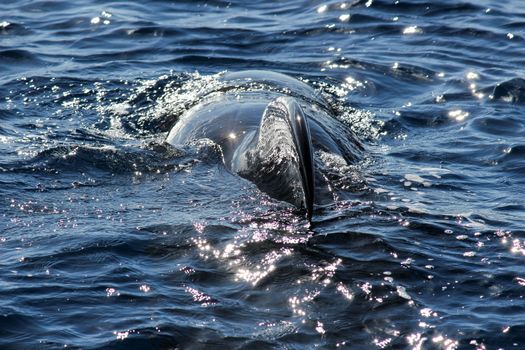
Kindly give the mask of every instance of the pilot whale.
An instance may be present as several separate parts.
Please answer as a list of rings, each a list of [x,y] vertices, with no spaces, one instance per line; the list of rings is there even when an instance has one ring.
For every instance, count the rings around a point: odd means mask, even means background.
[[[305,209],[308,220],[312,218],[317,187],[322,185],[322,178],[317,171],[317,153],[324,152],[336,156],[346,162],[353,162],[359,150],[359,143],[348,126],[336,120],[328,103],[311,87],[305,83],[284,74],[265,71],[244,71],[233,73],[223,73],[220,77],[220,88],[213,90],[201,97],[197,103],[183,114],[171,129],[166,140],[170,144],[177,146],[186,145],[206,138],[220,147],[225,167],[232,172],[253,182],[258,188],[272,197]]]

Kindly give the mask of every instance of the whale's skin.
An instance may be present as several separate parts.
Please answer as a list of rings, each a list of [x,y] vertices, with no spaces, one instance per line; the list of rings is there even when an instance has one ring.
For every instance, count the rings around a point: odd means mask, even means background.
[[[315,165],[311,156],[320,151],[334,155],[348,163],[355,161],[360,152],[360,145],[348,126],[340,122],[334,117],[329,105],[315,90],[305,83],[284,74],[265,71],[244,71],[233,73],[226,73],[221,76],[221,89],[202,96],[197,103],[183,114],[171,130],[166,140],[170,144],[179,146],[203,139],[211,140],[221,148],[225,168],[255,183],[260,189],[274,197],[306,208],[308,217],[312,216],[312,208],[313,192],[308,194],[308,190],[313,190],[313,182],[309,186],[304,172],[315,171]],[[298,110],[298,114],[303,115],[306,122],[305,135],[293,137],[294,132],[288,130],[284,122],[279,118],[268,118],[264,121],[262,116],[270,114],[271,106],[287,110]],[[312,154],[302,158],[297,153],[298,149]],[[322,181],[317,173],[314,180],[317,185]],[[260,148],[256,157],[252,156],[255,148]],[[278,152],[273,152],[270,148],[277,148]],[[305,170],[305,166],[313,168]]]

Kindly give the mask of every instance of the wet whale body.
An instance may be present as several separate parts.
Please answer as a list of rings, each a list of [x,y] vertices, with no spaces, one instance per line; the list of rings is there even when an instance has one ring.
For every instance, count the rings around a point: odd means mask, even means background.
[[[167,142],[176,146],[188,144],[204,139],[210,140],[221,148],[224,164],[227,169],[252,182],[260,189],[276,199],[288,202],[306,210],[308,219],[311,219],[315,202],[320,190],[327,186],[324,180],[325,176],[320,172],[322,155],[329,155],[331,159],[337,159],[345,164],[354,161],[360,150],[359,143],[347,125],[337,120],[327,102],[307,84],[283,74],[264,71],[245,71],[234,73],[225,73],[220,78],[220,87],[201,97],[197,103],[183,114],[171,130],[167,138]]]

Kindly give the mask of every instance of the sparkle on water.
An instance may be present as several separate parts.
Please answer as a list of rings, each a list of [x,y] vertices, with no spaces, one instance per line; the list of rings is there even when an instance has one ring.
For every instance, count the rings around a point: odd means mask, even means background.
[[[523,35],[518,23],[525,10],[521,3],[487,2],[489,9],[470,2],[367,1],[313,3],[254,4],[213,2],[151,4],[151,13],[140,4],[94,6],[76,2],[80,11],[72,17],[73,8],[60,2],[48,6],[67,6],[48,15],[38,4],[0,5],[0,33],[3,43],[0,115],[5,124],[0,131],[2,190],[5,206],[0,236],[1,284],[5,291],[0,307],[6,345],[97,348],[146,339],[177,347],[218,344],[226,348],[242,347],[468,349],[519,348],[525,345],[523,314],[525,240],[522,198],[524,141]],[[320,151],[316,156],[329,166],[334,203],[318,207],[311,226],[295,210],[260,193],[254,186],[224,171],[215,147],[204,141],[181,151],[161,144],[170,126],[203,96],[223,91],[222,71],[252,68],[278,70],[300,78],[328,100],[336,118],[350,126],[366,146],[366,154],[355,165],[347,166],[342,156]],[[350,182],[363,183],[358,193],[346,193]],[[247,89],[264,91],[269,86],[254,84]]]

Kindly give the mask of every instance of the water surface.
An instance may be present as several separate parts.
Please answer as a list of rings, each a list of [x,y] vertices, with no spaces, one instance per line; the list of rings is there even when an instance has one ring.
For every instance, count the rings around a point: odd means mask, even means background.
[[[0,338],[1,348],[26,349],[84,348],[281,349],[519,349],[525,347],[525,208],[523,203],[525,164],[525,4],[520,1],[421,1],[417,0],[317,1],[89,1],[6,1],[0,5]],[[287,74],[307,82],[329,101],[337,119],[351,126],[365,147],[364,156],[350,168],[333,168],[334,202],[317,208],[311,226],[297,210],[262,193],[253,184],[227,172],[216,153],[207,148],[174,148],[162,142],[181,114],[199,100],[199,94],[215,85],[219,72],[261,68]]]

